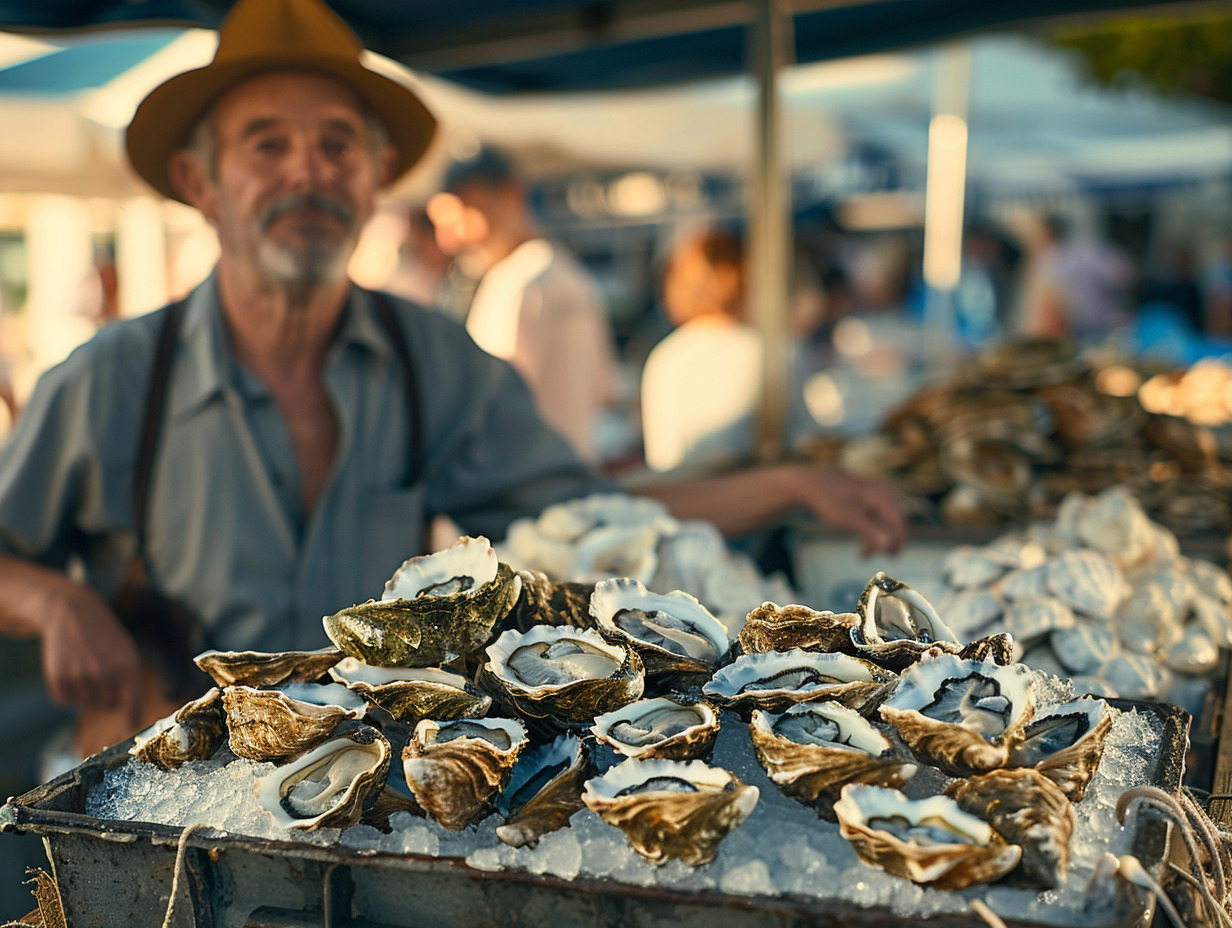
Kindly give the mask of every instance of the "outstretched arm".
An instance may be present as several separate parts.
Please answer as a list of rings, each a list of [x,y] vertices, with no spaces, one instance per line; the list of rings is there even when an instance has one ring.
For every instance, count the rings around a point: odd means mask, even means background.
[[[887,483],[857,477],[801,463],[780,463],[753,467],[702,479],[634,487],[631,492],[657,499],[666,505],[673,515],[682,519],[702,519],[712,522],[726,537],[735,537],[759,529],[796,508],[805,508],[823,522],[835,528],[852,532],[860,539],[863,554],[898,551],[906,536],[906,522]]]
[[[60,705],[124,709],[135,727],[139,710],[141,675],[137,649],[132,638],[100,596],[90,588],[78,584],[57,572],[10,555],[0,555],[0,588],[6,592],[0,600],[0,635],[40,639],[43,675],[52,699]]]

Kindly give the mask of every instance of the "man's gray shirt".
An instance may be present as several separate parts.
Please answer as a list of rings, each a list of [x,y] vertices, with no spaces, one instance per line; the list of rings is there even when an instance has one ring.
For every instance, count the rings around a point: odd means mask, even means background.
[[[439,314],[396,299],[390,301],[407,341],[421,398],[424,456],[415,485],[401,486],[410,466],[408,426],[400,364],[368,294],[354,288],[326,360],[324,382],[338,419],[338,444],[330,480],[309,517],[300,512],[298,472],[289,433],[268,389],[235,358],[212,277],[188,298],[175,352],[147,519],[147,563],[154,586],[188,607],[206,627],[210,646],[228,649],[282,650],[325,646],[321,616],[377,596],[400,562],[421,550],[426,514],[447,514],[467,531],[500,540],[512,518],[536,514],[547,504],[611,487],[580,463],[560,438],[538,420],[527,387],[510,366],[482,352],[459,326]],[[83,558],[88,581],[106,597],[115,592],[135,548],[132,501],[140,430],[161,313],[107,327],[42,377],[14,433],[0,451],[0,550],[62,568],[74,554]]]

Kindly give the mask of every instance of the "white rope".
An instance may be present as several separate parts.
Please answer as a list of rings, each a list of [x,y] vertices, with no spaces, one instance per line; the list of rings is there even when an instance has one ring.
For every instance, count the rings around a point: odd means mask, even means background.
[[[193,834],[208,827],[202,824],[194,824],[185,827],[182,831],[178,842],[168,905],[161,928],[170,928],[176,900],[181,872],[184,868],[184,859],[186,855],[187,842]]]
[[[979,899],[972,899],[969,904],[970,910],[980,917],[990,928],[1007,928],[1006,923],[985,903]]]

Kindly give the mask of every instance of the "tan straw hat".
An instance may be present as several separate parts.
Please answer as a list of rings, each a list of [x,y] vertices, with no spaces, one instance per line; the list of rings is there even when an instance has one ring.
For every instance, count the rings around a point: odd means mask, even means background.
[[[200,116],[227,88],[259,72],[287,69],[312,71],[332,76],[352,88],[382,122],[399,154],[394,178],[403,174],[421,159],[431,140],[437,123],[420,99],[408,88],[363,66],[360,62],[361,43],[344,21],[319,0],[238,0],[220,28],[219,45],[211,65],[175,76],[152,90],[138,108],[127,130],[126,145],[131,164],[139,175],[165,196],[180,200],[168,177],[168,158],[174,150],[185,145]]]

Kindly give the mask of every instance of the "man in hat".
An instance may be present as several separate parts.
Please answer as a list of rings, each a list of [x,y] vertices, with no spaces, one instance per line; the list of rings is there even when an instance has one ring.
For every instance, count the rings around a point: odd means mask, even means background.
[[[198,208],[217,230],[221,254],[213,275],[180,305],[108,327],[42,378],[13,437],[0,454],[0,632],[41,639],[44,676],[55,700],[111,713],[111,728],[83,742],[83,753],[115,740],[181,702],[143,672],[131,628],[183,632],[159,652],[202,648],[273,651],[321,646],[321,616],[377,594],[400,560],[422,548],[426,517],[445,512],[469,532],[501,539],[512,518],[606,487],[537,416],[526,385],[507,364],[486,354],[444,316],[358,289],[346,278],[345,265],[379,190],[413,166],[430,142],[435,121],[409,90],[361,66],[358,39],[320,0],[239,0],[224,24],[214,62],[161,84],[141,104],[127,132],[128,153],[136,170],[160,192]],[[902,521],[881,489],[784,466],[735,476],[734,481],[669,488],[658,494],[683,518],[720,512],[719,528],[735,533],[799,504],[861,533],[867,547],[893,548],[902,540]],[[74,564],[85,583],[65,576]]]

